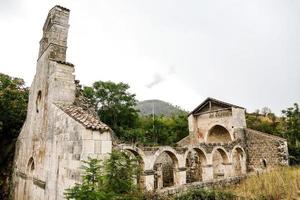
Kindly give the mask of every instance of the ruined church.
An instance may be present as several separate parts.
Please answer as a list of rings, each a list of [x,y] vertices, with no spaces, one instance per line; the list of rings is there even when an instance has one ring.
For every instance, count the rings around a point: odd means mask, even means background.
[[[247,128],[245,117],[245,108],[217,100],[212,98],[208,98],[192,111],[187,117],[189,128],[189,135],[177,143],[177,147],[164,146],[150,147],[119,143],[114,139],[112,130],[99,119],[93,107],[83,95],[79,82],[75,80],[74,71],[74,65],[66,61],[67,41],[70,9],[55,5],[49,12],[43,28],[43,34],[40,44],[35,75],[30,90],[27,116],[16,144],[13,179],[13,199],[18,200],[57,200],[64,199],[64,193],[66,189],[81,181],[81,162],[89,157],[104,159],[108,157],[113,148],[119,149],[139,158],[139,163],[143,171],[142,175],[138,178],[137,183],[147,190],[159,192],[174,193],[182,189],[198,185],[203,186],[233,181],[251,172],[270,169],[278,165],[288,165],[288,152],[287,143],[285,139]]]

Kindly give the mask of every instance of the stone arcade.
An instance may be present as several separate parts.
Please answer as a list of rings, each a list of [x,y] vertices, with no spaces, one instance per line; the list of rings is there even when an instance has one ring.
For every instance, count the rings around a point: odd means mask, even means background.
[[[209,97],[188,115],[189,130],[189,136],[178,142],[178,147],[174,148],[169,146],[147,147],[139,147],[128,144],[118,144],[112,136],[112,130],[100,120],[90,104],[82,95],[79,83],[74,76],[74,66],[66,61],[69,10],[60,6],[56,6],[50,10],[44,26],[37,63],[36,74],[31,86],[29,100],[27,117],[17,141],[14,165],[14,200],[45,200],[64,199],[63,192],[80,180],[80,168],[82,160],[86,160],[88,156],[101,159],[105,159],[114,148],[118,148],[139,158],[143,173],[137,182],[147,190],[166,191],[179,187],[188,187],[195,184],[202,185],[231,180],[252,171],[261,170],[279,165],[288,165],[288,158],[287,143],[285,139],[256,131],[247,128],[244,108],[217,100]]]

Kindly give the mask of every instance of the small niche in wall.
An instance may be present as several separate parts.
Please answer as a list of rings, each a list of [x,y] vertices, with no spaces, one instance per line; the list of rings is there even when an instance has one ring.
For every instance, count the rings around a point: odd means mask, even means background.
[[[266,169],[267,168],[267,164],[266,159],[262,159],[262,165],[263,169]]]
[[[35,167],[35,165],[33,157],[31,157],[28,162],[27,166],[27,170],[30,174],[31,173],[34,171]]]
[[[36,112],[39,113],[41,104],[42,93],[41,90],[39,90],[37,95],[36,104]]]

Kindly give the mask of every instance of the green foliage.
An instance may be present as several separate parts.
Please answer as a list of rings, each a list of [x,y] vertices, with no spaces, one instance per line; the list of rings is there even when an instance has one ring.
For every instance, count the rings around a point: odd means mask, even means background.
[[[290,107],[285,110],[282,111],[283,115],[284,115],[285,129],[283,133],[284,137],[285,135],[289,142],[292,146],[300,147],[300,114],[299,107],[297,103],[296,104],[295,102],[294,107]]]
[[[282,112],[284,116],[284,128],[282,132],[282,136],[284,136],[288,141],[289,146],[290,162],[291,165],[300,164],[300,115],[299,106],[296,102],[293,107],[290,107],[285,110],[282,111]]]
[[[128,93],[129,85],[121,82],[120,83],[116,83],[109,81],[105,82],[103,81],[99,81],[94,83],[92,87],[84,87],[84,95],[91,100],[95,107],[101,120],[109,125],[116,133],[122,140],[125,136],[126,131],[135,127],[137,122],[138,116],[138,112],[135,108],[137,102],[135,98],[135,94]]]
[[[296,146],[290,145],[289,144],[288,149],[290,157],[289,162],[290,160],[290,165],[300,165],[300,148]]]
[[[18,78],[13,78],[6,75],[0,73],[0,136],[6,135],[5,137],[13,138],[17,137],[25,119],[27,110],[28,94],[28,88],[26,88],[23,80]]]
[[[106,181],[107,189],[114,192],[116,194],[129,194],[135,192],[136,188],[136,186],[132,180],[137,178],[137,174],[139,171],[139,167],[135,159],[131,159],[123,152],[113,151],[113,152],[107,160],[105,164],[106,177]]]
[[[16,139],[19,134],[21,128],[25,119],[27,110],[28,92],[28,88],[26,88],[23,80],[19,78],[13,78],[7,75],[0,73],[0,147],[1,145],[0,152],[0,199],[8,199],[9,197],[10,182],[11,178],[12,170],[13,159]]]
[[[101,167],[99,161],[96,159],[90,159],[89,157],[89,160],[84,162],[85,165],[81,168],[84,170],[84,173],[81,184],[77,184],[72,188],[66,190],[65,197],[68,199],[85,200],[94,199],[103,200],[108,198],[110,194],[103,192],[101,188],[104,186],[103,181],[103,177],[101,171]]]
[[[247,113],[246,116],[247,125],[249,128],[264,132],[277,135],[280,135],[282,122],[282,119],[279,118],[274,115],[276,114],[271,113],[265,114],[267,115],[262,115],[258,113]]]
[[[163,116],[152,116],[138,116],[139,111],[135,109],[137,102],[135,98],[135,95],[128,92],[129,85],[122,83],[118,83],[98,81],[93,84],[93,87],[84,87],[84,95],[91,100],[95,107],[101,120],[109,125],[115,132],[118,138],[127,142],[151,145],[169,145],[173,144],[188,135],[188,125],[186,116],[183,111],[181,115]]]
[[[213,190],[198,189],[196,190],[192,190],[175,198],[175,200],[233,200],[237,198],[230,192],[225,192]]]
[[[188,125],[187,120],[185,115],[180,115],[178,116],[167,117],[163,116],[143,116],[145,117],[140,116],[139,119],[138,128],[134,130],[137,136],[134,141],[141,144],[150,145],[173,145],[181,139],[188,135]]]
[[[133,181],[139,173],[139,169],[136,160],[128,157],[124,152],[114,151],[110,155],[110,157],[105,161],[103,166],[101,165],[99,160],[90,158],[84,162],[84,166],[82,168],[84,172],[83,177],[82,183],[78,184],[71,188],[66,190],[65,195],[66,199],[85,200],[104,200],[109,199],[114,200],[134,200],[140,199],[142,195],[139,191],[138,187]]]
[[[271,134],[283,137],[287,139],[290,157],[290,164],[294,165],[295,164],[300,164],[300,114],[299,107],[296,102],[292,107],[287,108],[287,109],[282,111],[282,117],[278,117],[267,108],[266,107],[262,109],[262,113],[257,112],[253,113],[247,113],[246,118],[248,127],[257,130]]]

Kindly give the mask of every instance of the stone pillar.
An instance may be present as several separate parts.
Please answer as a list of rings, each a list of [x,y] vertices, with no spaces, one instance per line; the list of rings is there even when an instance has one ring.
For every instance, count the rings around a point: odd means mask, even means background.
[[[213,165],[205,165],[201,166],[202,168],[202,181],[214,180],[213,179]]]
[[[186,184],[186,167],[180,167],[182,168],[178,168],[176,172],[177,174],[178,175],[173,177],[176,177],[176,180],[174,181],[175,185],[181,185]]]
[[[246,163],[246,159],[241,159],[241,172],[242,174],[246,174],[247,172]]]
[[[234,169],[233,168],[233,164],[231,163],[223,163],[224,169],[224,178],[225,178],[233,176]]]
[[[155,165],[156,170],[154,176],[154,177],[156,184],[156,189],[160,189],[163,188],[163,174],[162,163],[158,163],[156,164]]]
[[[147,191],[153,191],[154,189],[154,177],[155,171],[153,170],[145,170],[144,173],[144,181],[145,187]]]

